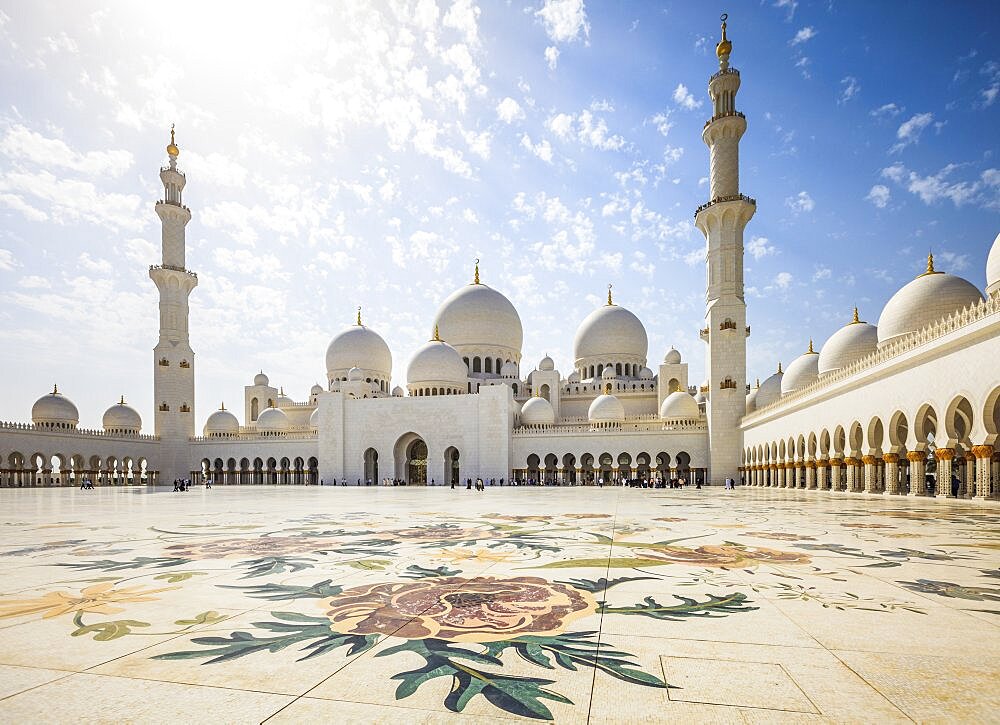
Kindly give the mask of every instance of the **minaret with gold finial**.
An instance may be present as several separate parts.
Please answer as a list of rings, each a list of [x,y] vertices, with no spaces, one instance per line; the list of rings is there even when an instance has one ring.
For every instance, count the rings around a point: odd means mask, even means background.
[[[188,439],[194,435],[194,354],[189,343],[189,295],[198,283],[197,276],[186,268],[186,252],[185,228],[192,214],[181,200],[186,181],[185,175],[177,167],[179,152],[172,125],[170,142],[167,146],[168,164],[160,169],[160,178],[164,188],[163,198],[156,203],[155,210],[161,221],[161,264],[150,267],[149,274],[159,290],[159,339],[154,351],[155,434],[160,437],[163,456],[160,466],[160,476],[166,480],[190,475],[187,447]]]
[[[722,483],[728,476],[738,480],[742,445],[741,420],[747,409],[743,392],[746,388],[746,337],[750,334],[746,322],[743,276],[743,236],[745,227],[755,212],[756,202],[739,191],[739,142],[747,128],[746,118],[736,108],[736,96],[740,86],[740,73],[728,63],[734,46],[727,34],[727,14],[722,19],[722,37],[716,47],[720,69],[709,79],[708,90],[712,105],[712,116],[705,124],[702,137],[710,151],[710,199],[696,210],[695,223],[706,239],[706,325],[701,334],[708,347],[706,362],[709,391],[706,409],[708,421],[710,452],[708,477],[712,482]]]

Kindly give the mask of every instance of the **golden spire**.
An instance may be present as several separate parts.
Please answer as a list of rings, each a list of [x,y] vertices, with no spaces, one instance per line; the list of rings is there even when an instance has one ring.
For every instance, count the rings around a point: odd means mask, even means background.
[[[361,311],[361,306],[358,306],[357,309],[356,325],[358,326],[362,326]]]
[[[608,284],[608,288],[607,303],[608,307],[613,305],[612,296],[612,289],[613,285],[612,284]]]
[[[807,353],[808,354],[816,354],[813,347],[813,341],[814,340],[810,339],[808,348]]]
[[[925,272],[918,276],[919,277],[941,273],[935,270],[934,263],[933,254],[929,251],[927,258],[927,264]]]
[[[479,267],[479,258],[475,258],[475,263],[474,280],[473,284],[478,285],[480,284]]]
[[[224,401],[223,401],[220,406],[220,410],[224,411],[225,409]]]
[[[167,147],[167,151],[170,156],[175,157],[179,156],[179,149],[175,143],[175,135],[174,124],[171,124],[171,138],[170,143]]]
[[[717,55],[721,62],[727,62],[732,50],[732,44],[728,39],[726,34],[728,14],[723,13],[720,18],[721,22],[722,36],[721,40],[717,45]]]
[[[125,402],[124,395],[121,395],[120,401],[119,405],[125,405]]]
[[[782,365],[780,361],[779,360],[777,368],[777,372],[778,374],[782,374],[783,373],[782,369]]]
[[[57,384],[54,384],[54,386],[52,394],[55,395],[59,394]]]
[[[853,318],[851,324],[860,324],[861,322],[859,318],[859,311],[857,306],[855,306],[853,312]]]
[[[432,341],[441,341],[441,339],[439,335],[439,327],[436,323],[434,330],[434,335],[432,339]]]

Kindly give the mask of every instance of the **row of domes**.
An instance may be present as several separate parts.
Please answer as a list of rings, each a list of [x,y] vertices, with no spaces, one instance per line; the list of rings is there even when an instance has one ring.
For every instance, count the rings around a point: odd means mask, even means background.
[[[810,340],[808,351],[795,359],[784,372],[779,363],[777,372],[768,377],[747,395],[747,413],[771,404],[783,396],[808,387],[821,378],[853,364],[882,348],[924,328],[949,315],[981,302],[984,298],[979,289],[963,278],[935,270],[933,256],[929,254],[926,271],[897,291],[885,305],[876,326],[861,320],[856,307],[852,321],[834,333],[817,354]],[[1000,233],[991,248],[987,263],[987,294],[1000,293]]]
[[[660,406],[659,417],[665,421],[676,421],[696,419],[701,415],[698,403],[694,397],[684,391],[676,391],[666,396]],[[596,397],[591,403],[588,410],[588,423],[606,423],[623,422],[626,417],[624,405],[615,395],[603,394]],[[521,407],[520,416],[520,424],[529,426],[550,425],[555,424],[555,413],[549,399],[536,395],[525,402]]]
[[[53,391],[36,400],[32,407],[31,416],[33,425],[51,428],[75,428],[79,423],[79,413],[75,404],[67,397],[58,391],[58,387],[54,386]],[[141,429],[141,417],[137,411],[126,403],[123,395],[119,402],[109,407],[103,415],[102,426],[105,431],[118,434],[138,434]]]

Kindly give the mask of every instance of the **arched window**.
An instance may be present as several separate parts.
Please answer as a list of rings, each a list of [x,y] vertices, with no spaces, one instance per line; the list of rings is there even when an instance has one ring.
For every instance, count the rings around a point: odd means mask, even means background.
[[[478,357],[473,357],[473,372],[478,373],[482,371],[481,363],[481,359]]]
[[[621,376],[623,372],[622,369],[622,364],[617,362],[616,367],[616,375]]]
[[[501,372],[502,366],[501,360],[498,357],[495,362],[495,371],[498,375]]]
[[[601,377],[604,369],[604,365],[602,364],[598,364],[596,372],[596,377]]]
[[[490,358],[485,358],[485,373],[493,373],[493,360]]]
[[[259,402],[256,397],[251,400],[251,408],[250,413],[251,421],[256,421],[258,416],[259,410]]]
[[[518,387],[517,383],[513,383],[515,384],[512,384],[512,391],[515,396],[518,394]]]

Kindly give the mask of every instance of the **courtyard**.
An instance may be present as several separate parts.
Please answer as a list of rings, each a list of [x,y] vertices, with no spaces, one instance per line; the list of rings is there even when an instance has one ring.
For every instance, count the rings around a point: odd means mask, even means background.
[[[0,533],[0,716],[4,721],[159,722],[403,722],[549,720],[560,722],[854,722],[995,721],[1000,710],[1000,514],[993,504],[801,491],[554,488],[344,488],[340,487],[201,487],[185,493],[138,488],[0,490],[3,524]]]

